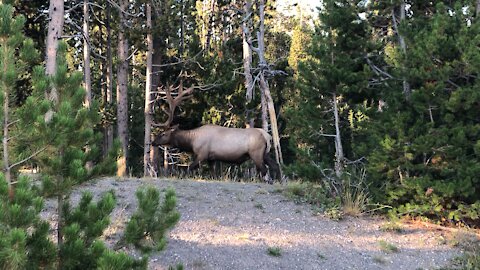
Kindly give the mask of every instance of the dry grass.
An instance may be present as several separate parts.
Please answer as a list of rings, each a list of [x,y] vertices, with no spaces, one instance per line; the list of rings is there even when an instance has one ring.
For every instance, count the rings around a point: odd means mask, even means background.
[[[380,240],[378,243],[379,246],[382,251],[386,253],[395,253],[399,252],[399,248],[393,244],[390,243],[383,240]]]
[[[357,217],[363,214],[365,210],[368,203],[368,197],[366,193],[362,190],[358,189],[351,192],[351,188],[347,188],[344,193],[343,196],[342,201],[342,205],[343,213],[346,215],[353,216]]]

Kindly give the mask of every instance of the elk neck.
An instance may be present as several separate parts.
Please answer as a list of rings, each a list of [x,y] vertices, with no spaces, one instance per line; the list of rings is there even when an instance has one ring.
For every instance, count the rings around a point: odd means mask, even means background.
[[[193,140],[195,136],[195,134],[194,130],[177,130],[173,132],[172,136],[173,136],[171,145],[184,151],[192,152],[193,150]]]

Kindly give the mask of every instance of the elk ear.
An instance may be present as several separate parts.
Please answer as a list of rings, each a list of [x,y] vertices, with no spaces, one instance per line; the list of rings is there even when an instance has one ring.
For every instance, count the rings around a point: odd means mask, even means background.
[[[174,131],[178,129],[179,125],[180,124],[177,124],[173,126],[169,129],[172,131]]]

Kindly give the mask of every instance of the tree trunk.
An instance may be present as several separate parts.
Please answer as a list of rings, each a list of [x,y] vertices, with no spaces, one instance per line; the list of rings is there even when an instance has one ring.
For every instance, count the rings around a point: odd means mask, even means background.
[[[128,2],[127,0],[122,0],[119,4],[120,9],[119,13],[120,21],[120,25],[118,35],[118,58],[117,81],[117,124],[118,136],[121,143],[122,150],[122,154],[117,161],[117,176],[127,176],[128,139],[128,85],[128,39],[125,32],[126,22],[126,18],[123,12],[127,10]]]
[[[90,58],[90,48],[89,25],[89,0],[84,0],[83,7],[84,16],[83,27],[83,34],[84,40],[83,45],[84,69],[84,85],[86,93],[85,98],[85,102],[84,100],[85,107],[90,108],[91,104],[92,96],[91,81]]]
[[[50,0],[49,13],[49,18],[48,31],[46,45],[46,75],[54,75],[56,71],[56,59],[59,41],[62,35],[64,20],[64,0]],[[53,93],[54,100],[58,100],[57,93]]]
[[[51,76],[55,75],[57,66],[56,61],[57,53],[58,49],[59,41],[62,36],[64,21],[64,0],[50,0],[49,11],[49,17],[48,30],[46,44],[46,62],[45,66],[47,75]],[[45,93],[46,97],[51,100],[55,103],[58,103],[58,94],[56,89],[52,87],[49,92]],[[48,123],[53,115],[53,111],[49,110],[45,115],[45,119]]]
[[[160,75],[162,70],[160,66],[162,63],[163,56],[162,55],[162,50],[163,42],[158,36],[154,36],[153,39],[152,63],[151,82],[151,91],[156,91],[161,84]],[[152,167],[152,171],[159,172],[159,165],[161,155],[159,147],[155,147],[151,148],[150,163]],[[154,14],[152,14],[152,27],[158,20],[162,15],[162,11],[160,7],[154,6],[155,10]],[[153,94],[152,99],[157,94]],[[153,123],[153,117],[152,120]]]
[[[152,9],[150,3],[147,3],[146,6],[147,28],[147,48],[146,71],[145,96],[145,106],[144,110],[145,122],[144,150],[144,176],[153,176],[151,162],[151,134],[152,116],[151,99],[152,65],[153,42],[152,33],[152,21],[151,17]]]
[[[477,0],[476,3],[476,17],[477,19],[480,15],[480,0]]]
[[[106,102],[105,106],[110,109],[113,104],[113,68],[111,46],[112,48],[110,23],[111,15],[111,4],[107,1],[105,25],[106,29],[106,37],[107,41],[106,48]],[[104,133],[104,157],[109,152],[113,144],[113,127],[111,123],[107,123]]]
[[[209,50],[214,28],[215,12],[215,8],[216,0],[211,0],[211,5],[210,12],[211,12],[208,24],[207,25],[207,31],[205,45],[205,52],[203,53],[208,53]]]
[[[252,57],[252,50],[250,46],[251,42],[251,36],[250,29],[252,13],[251,9],[252,5],[251,0],[246,0],[244,6],[244,13],[242,26],[243,48],[243,63],[245,80],[246,96],[247,103],[251,101],[253,97],[253,89],[254,91],[253,78],[251,73]]]
[[[393,26],[396,33],[397,33],[399,45],[405,57],[406,57],[406,45],[404,37],[399,32],[395,14],[395,8],[392,12]],[[409,83],[405,77],[403,79],[403,92],[407,100],[409,99],[411,92],[411,88]],[[405,1],[402,1],[400,5],[400,15],[399,22],[401,23],[405,20],[406,14],[406,5]]]
[[[343,172],[344,160],[345,160],[341,138],[339,123],[340,122],[338,110],[338,103],[336,93],[333,93],[332,99],[333,105],[335,129],[335,148],[336,152],[335,157],[335,173],[338,179],[342,176]]]
[[[270,119],[273,141],[273,145],[275,150],[276,160],[278,164],[283,164],[282,152],[281,151],[279,134],[278,130],[277,119],[274,105],[273,101],[267,80],[265,77],[265,72],[268,71],[268,64],[265,58],[265,45],[264,41],[265,31],[265,0],[260,0],[258,9],[259,9],[260,24],[258,33],[257,34],[258,46],[257,51],[259,59],[260,77],[260,88],[262,92],[262,95],[265,95],[267,105]]]
[[[262,129],[266,131],[267,133],[269,132],[268,125],[268,107],[266,97],[262,87],[261,92],[261,113]]]
[[[8,184],[8,190],[10,199],[13,199],[14,192],[12,180],[11,175],[11,170],[9,162],[9,151],[8,147],[9,133],[9,95],[6,84],[2,88],[4,89],[3,98],[3,135],[2,139],[3,151],[3,170],[5,178]],[[6,68],[3,69],[4,75],[7,71]]]
[[[181,26],[180,31],[180,37],[179,54],[181,59],[183,59],[184,55],[185,47],[185,10],[185,5],[184,0],[182,0],[181,3],[181,14],[180,22]]]

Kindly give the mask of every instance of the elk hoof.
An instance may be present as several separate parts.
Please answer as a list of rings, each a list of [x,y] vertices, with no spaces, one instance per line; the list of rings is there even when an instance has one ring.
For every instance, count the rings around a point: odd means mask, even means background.
[[[265,182],[269,184],[273,184],[274,181],[273,180],[268,173],[263,177]]]

